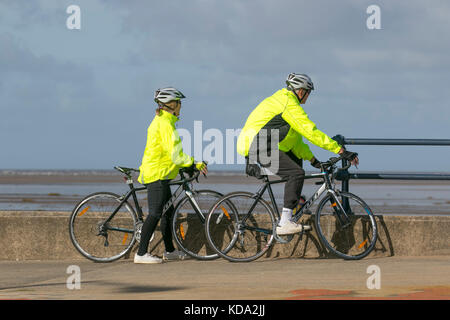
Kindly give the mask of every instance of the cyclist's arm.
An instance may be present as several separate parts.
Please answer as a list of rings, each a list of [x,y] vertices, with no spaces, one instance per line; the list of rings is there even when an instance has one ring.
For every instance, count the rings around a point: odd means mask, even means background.
[[[177,165],[183,167],[188,167],[192,165],[194,161],[194,158],[184,153],[182,147],[182,143],[177,130],[169,125],[160,127],[161,139],[161,144],[164,151],[166,153],[170,156],[173,162]]]
[[[292,104],[288,103],[282,115],[283,119],[284,119],[290,124],[292,128],[303,136],[315,145],[329,151],[337,154],[341,150],[341,146],[334,140],[324,133],[318,129],[314,123],[309,119],[307,115],[304,111],[302,107],[297,104]]]
[[[308,145],[304,143],[301,137],[299,137],[298,144],[297,142],[291,150],[296,157],[300,159],[304,159],[309,161],[314,157]]]

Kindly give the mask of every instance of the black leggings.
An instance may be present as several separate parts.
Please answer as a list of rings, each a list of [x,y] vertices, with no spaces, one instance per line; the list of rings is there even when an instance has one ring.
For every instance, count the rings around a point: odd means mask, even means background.
[[[161,214],[162,216],[164,206],[171,197],[172,195],[169,183],[170,180],[159,180],[146,185],[148,196],[148,206],[149,214],[144,222],[142,229],[140,245],[137,254],[141,256],[147,253],[150,239],[155,230],[160,218],[161,222],[160,227],[166,251],[171,252],[175,250],[172,240],[171,225],[173,217],[174,211],[173,205],[167,210],[161,219]]]

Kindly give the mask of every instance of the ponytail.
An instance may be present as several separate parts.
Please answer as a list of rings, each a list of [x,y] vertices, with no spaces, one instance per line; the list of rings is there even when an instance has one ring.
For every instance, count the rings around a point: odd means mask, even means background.
[[[170,112],[168,113],[172,113],[175,107],[177,102],[175,101],[171,101],[166,104],[158,103],[158,108],[155,110],[156,114],[156,115],[161,116],[161,110],[164,110]]]

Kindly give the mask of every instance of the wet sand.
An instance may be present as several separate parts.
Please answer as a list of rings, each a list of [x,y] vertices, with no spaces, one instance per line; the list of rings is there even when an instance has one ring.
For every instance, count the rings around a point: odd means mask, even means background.
[[[75,173],[60,173],[56,174],[46,173],[0,173],[0,184],[37,184],[41,185],[52,184],[77,184],[94,183],[98,184],[111,183],[120,183],[124,182],[123,175],[119,173],[106,171],[105,173],[97,172],[90,174],[85,172]],[[199,182],[209,183],[214,184],[218,183],[223,184],[258,184],[262,181],[248,176],[243,172],[218,172],[211,171],[206,178],[200,175]],[[363,184],[410,185],[428,185],[450,185],[450,181],[432,180],[398,180],[376,179],[351,179],[351,184]],[[312,184],[320,179],[309,179],[304,182],[307,184]],[[275,176],[271,179],[275,180],[279,178]],[[135,180],[137,183],[137,175],[134,175]]]
[[[122,175],[116,171],[106,171],[84,172],[71,171],[63,172],[13,172],[0,171],[0,210],[70,211],[88,193],[100,191],[110,191],[120,194],[128,190]],[[400,180],[361,180],[351,179],[350,184],[350,191],[360,195],[372,208],[375,214],[442,215],[450,215],[450,181]],[[225,193],[233,191],[256,191],[262,181],[252,177],[247,177],[245,173],[233,172],[218,172],[210,171],[207,178],[200,176],[199,183],[194,185],[195,189],[212,189]],[[318,188],[313,184],[321,179],[305,179],[304,191],[308,197]],[[282,184],[274,185],[274,191],[278,202],[282,202]],[[146,200],[146,194],[141,194],[139,198]],[[146,210],[146,202],[142,200],[143,209]],[[337,187],[341,189],[341,183],[337,181]],[[137,175],[134,176],[137,186]]]

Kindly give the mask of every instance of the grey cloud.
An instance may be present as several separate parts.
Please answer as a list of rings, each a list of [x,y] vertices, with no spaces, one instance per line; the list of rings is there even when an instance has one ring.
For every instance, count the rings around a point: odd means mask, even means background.
[[[0,35],[0,91],[2,107],[8,106],[18,123],[24,120],[20,113],[27,109],[35,118],[45,119],[37,110],[45,110],[47,117],[64,124],[60,128],[80,122],[94,138],[90,145],[93,157],[102,158],[101,150],[114,149],[112,140],[126,142],[129,134],[145,139],[145,129],[153,114],[151,98],[155,88],[167,85],[179,87],[187,96],[180,126],[190,128],[194,120],[203,120],[205,128],[237,128],[242,126],[251,109],[264,98],[284,86],[284,79],[289,72],[305,72],[312,76],[317,88],[305,108],[319,128],[330,134],[339,133],[354,137],[444,137],[449,135],[448,124],[450,113],[447,85],[450,81],[449,56],[450,5],[443,1],[424,2],[416,0],[407,2],[378,0],[382,13],[382,30],[371,31],[366,28],[366,7],[375,3],[371,0],[317,1],[230,0],[150,1],[127,0],[77,1],[82,10],[83,32],[72,37],[81,50],[70,51],[72,61],[67,56],[68,50],[55,50],[39,56],[31,45],[32,29],[48,31],[41,37],[50,48],[58,49],[59,42],[69,44],[59,26],[64,25],[65,7],[72,2],[40,0],[23,7],[16,1],[3,1],[0,6],[0,21],[10,33],[18,25],[21,32]],[[145,141],[130,143],[129,162],[134,163]],[[67,138],[74,144],[86,143],[88,136],[76,131],[67,133]],[[96,148],[100,144],[99,136],[105,142],[104,148]],[[126,123],[119,125],[125,117]]]
[[[49,25],[60,21],[66,17],[58,13],[66,8],[69,2],[64,0],[60,1],[36,0],[32,1],[14,0],[2,0],[0,4],[0,21],[3,22],[7,21],[10,27],[17,30],[25,30],[34,25]]]
[[[442,8],[430,10],[429,5],[418,2],[402,3],[380,2],[384,31],[367,31],[365,24],[366,15],[365,10],[371,1],[322,1],[312,2],[290,1],[169,1],[157,1],[146,5],[139,1],[131,1],[126,4],[127,13],[124,23],[124,32],[136,32],[141,39],[141,47],[144,58],[166,61],[176,61],[213,69],[223,69],[252,76],[269,75],[298,68],[303,70],[325,74],[334,70],[348,70],[352,68],[358,70],[377,71],[410,68],[430,68],[448,66],[447,52],[450,47],[442,30],[448,30],[448,20],[435,18],[435,12],[441,12],[440,17],[449,8],[444,3]],[[120,5],[120,3],[108,1],[109,5]]]
[[[302,11],[296,2],[290,2],[286,5],[278,2],[233,2],[215,2],[215,6],[199,14],[196,6],[190,3],[184,11],[176,15],[172,19],[158,19],[165,14],[150,16],[148,20],[144,19],[140,20],[138,13],[132,15],[133,19],[128,23],[132,26],[139,27],[148,35],[150,49],[154,49],[160,40],[161,55],[189,61],[195,60],[211,64],[218,62],[241,73],[258,71],[267,72],[268,67],[271,72],[287,62],[292,65],[292,61],[299,61],[306,60],[311,52],[308,48],[308,43],[321,33],[327,36],[332,28],[327,27],[333,25],[335,19],[321,19],[322,27],[317,27],[305,11]],[[139,21],[146,21],[142,26]],[[170,21],[177,21],[174,25]],[[324,11],[320,8],[319,13]]]
[[[35,113],[45,110],[71,109],[82,108],[87,104],[79,101],[85,101],[96,96],[92,72],[86,68],[66,61],[61,62],[51,56],[37,56],[25,47],[21,46],[19,41],[9,34],[0,34],[0,42],[3,48],[0,52],[0,68],[2,72],[0,77],[2,101],[2,108],[13,108],[24,109]]]

